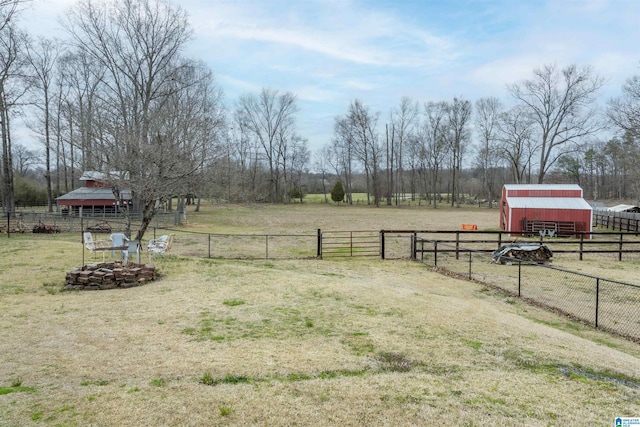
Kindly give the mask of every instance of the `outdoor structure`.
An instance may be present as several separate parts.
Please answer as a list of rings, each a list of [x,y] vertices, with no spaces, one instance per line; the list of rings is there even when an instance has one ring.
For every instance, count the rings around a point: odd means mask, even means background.
[[[578,232],[590,232],[592,228],[592,208],[583,198],[583,191],[580,186],[572,184],[508,184],[503,186],[500,214],[500,226],[502,230],[509,231],[511,235],[542,236],[574,236]]]
[[[120,192],[120,200],[116,201],[112,188],[106,179],[106,174],[95,171],[85,171],[80,179],[83,186],[55,199],[58,207],[64,213],[77,216],[100,216],[116,214],[118,211],[131,205],[131,193],[130,189],[122,189]]]
[[[607,208],[607,211],[614,212],[624,212],[639,213],[640,211],[640,207],[634,205],[620,204],[609,208]]]

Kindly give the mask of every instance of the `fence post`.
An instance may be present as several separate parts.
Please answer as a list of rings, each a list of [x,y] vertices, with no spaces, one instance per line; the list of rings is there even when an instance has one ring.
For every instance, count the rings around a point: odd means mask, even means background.
[[[583,247],[584,237],[584,233],[581,233],[580,236],[580,240],[579,249],[580,253],[579,256],[579,260],[583,261]]]
[[[438,246],[438,242],[436,241],[434,241],[434,267],[437,267],[437,262]]]
[[[209,232],[208,237],[208,258],[211,258],[211,235]]]
[[[469,251],[469,266],[468,277],[470,281],[472,278],[472,253],[470,249]]]
[[[502,246],[501,243],[502,243],[501,236],[502,233],[500,231],[498,234],[498,249]]]
[[[81,225],[80,229],[82,246],[81,248],[82,250],[82,266],[86,265],[85,264],[85,247],[84,232],[83,219],[81,216],[80,221],[80,225]]]
[[[353,257],[353,231],[350,231],[350,256]]]
[[[317,258],[322,259],[322,233],[320,228],[318,228],[317,231]]]
[[[380,251],[381,259],[384,260],[385,258],[385,234],[384,230],[381,230],[380,233]]]
[[[459,258],[459,236],[460,232],[458,231],[456,231],[456,252],[455,250],[456,256],[456,260],[460,259]]]
[[[412,260],[416,260],[417,259],[416,255],[417,247],[417,233],[414,232],[412,235],[412,243],[411,248],[412,252],[411,257]]]
[[[265,247],[266,259],[269,259],[268,248],[268,242],[269,236],[267,235],[265,235]]]
[[[624,233],[620,232],[619,247],[619,256],[618,260],[621,261],[622,259],[623,241],[623,234]]]
[[[518,265],[518,297],[521,297],[521,266],[522,262],[523,261],[519,260]]]
[[[600,279],[598,278],[596,278],[596,300],[595,319],[595,327],[598,328],[598,323],[599,305],[599,289]]]
[[[8,210],[7,215],[7,236],[9,239],[10,235],[10,218],[11,214]]]

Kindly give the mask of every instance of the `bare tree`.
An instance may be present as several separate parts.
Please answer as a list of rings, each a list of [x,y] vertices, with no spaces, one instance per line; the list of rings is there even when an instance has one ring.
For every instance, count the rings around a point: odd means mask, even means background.
[[[53,213],[52,174],[52,153],[53,149],[51,136],[52,126],[52,111],[54,100],[54,83],[56,62],[60,51],[59,42],[41,37],[36,43],[27,43],[27,58],[32,74],[32,85],[34,96],[32,103],[40,113],[37,117],[37,121],[30,124],[30,128],[39,135],[44,146],[45,162],[45,174],[48,211]]]
[[[331,165],[335,172],[336,176],[341,177],[344,183],[345,196],[349,204],[353,203],[352,193],[353,187],[353,175],[355,159],[355,143],[354,130],[349,120],[344,117],[336,117],[334,124],[334,134],[330,148],[325,152],[331,156],[327,156],[327,162]]]
[[[26,5],[33,0],[0,0],[0,32],[8,25],[12,22],[12,20]]]
[[[447,140],[451,155],[451,171],[452,175],[451,186],[451,196],[452,194],[451,206],[457,205],[459,208],[460,200],[460,182],[462,166],[462,159],[466,144],[470,137],[468,127],[470,122],[472,109],[471,102],[463,99],[454,98],[453,102],[447,104]]]
[[[608,116],[614,125],[637,138],[640,138],[640,75],[635,75],[627,80],[622,89],[623,93],[621,97],[611,100],[608,107]]]
[[[603,83],[603,79],[595,75],[591,67],[579,68],[573,64],[560,70],[554,65],[545,65],[534,70],[532,79],[508,86],[508,90],[533,119],[537,129],[536,137],[540,140],[538,183],[542,183],[546,174],[561,155],[577,150],[583,138],[593,134],[603,128],[597,118],[594,106],[596,96]]]
[[[371,204],[370,195],[374,194],[374,204],[379,207],[380,199],[380,188],[379,171],[381,155],[381,149],[376,128],[379,114],[370,112],[369,108],[357,99],[351,102],[347,116],[348,123],[352,130],[355,152],[361,161],[365,171],[367,192],[367,204]]]
[[[499,99],[492,97],[487,98],[482,98],[476,101],[476,128],[480,142],[480,148],[478,154],[477,163],[482,173],[482,184],[485,191],[490,208],[492,206],[495,188],[495,171],[499,163],[498,148],[497,144],[499,128],[499,117],[503,107]]]
[[[392,111],[391,116],[391,122],[392,126],[391,135],[391,144],[387,144],[388,180],[389,193],[394,192],[396,199],[396,206],[398,203],[398,198],[399,194],[404,194],[405,190],[404,183],[404,156],[406,146],[411,139],[415,134],[419,120],[419,107],[417,102],[413,102],[409,97],[403,97],[398,108]],[[390,196],[386,202],[390,205]]]
[[[97,137],[101,146],[100,152],[106,172],[110,174],[116,199],[125,186],[130,186],[135,203],[143,213],[142,222],[135,240],[141,239],[160,204],[183,192],[190,180],[202,170],[204,146],[212,143],[210,128],[202,135],[185,132],[184,115],[175,109],[176,103],[182,107],[194,98],[183,94],[186,89],[195,90],[200,83],[210,84],[210,74],[198,72],[198,66],[191,61],[182,59],[180,54],[191,37],[186,14],[182,9],[162,0],[117,0],[110,4],[82,1],[72,9],[65,24],[75,48],[99,64],[104,76],[100,79],[101,112],[103,122]]]
[[[524,183],[527,172],[531,170],[533,156],[538,152],[539,148],[534,142],[532,138],[534,123],[533,119],[528,115],[526,110],[519,106],[516,106],[500,115],[498,140],[500,143],[497,152],[500,157],[507,162],[511,170],[514,183]],[[530,172],[529,177],[526,181],[530,183]]]
[[[260,144],[243,119],[241,112],[236,111],[234,115],[234,120],[231,128],[230,155],[236,166],[238,175],[237,184],[237,198],[241,201],[255,201],[258,197],[258,173]],[[232,165],[230,164],[228,170],[230,174]]]
[[[28,87],[25,75],[24,49],[27,39],[26,34],[17,29],[12,23],[5,23],[0,32],[0,135],[2,142],[2,158],[0,178],[3,206],[4,211],[10,213],[14,211],[15,204],[13,166],[13,154],[10,122],[12,117],[20,107],[20,101]]]
[[[296,135],[292,140],[289,163],[290,165],[289,169],[290,171],[291,179],[290,179],[293,189],[291,193],[296,195],[302,204],[304,194],[304,185],[302,181],[304,174],[308,173],[308,167],[310,159],[310,153],[308,147],[308,141],[300,136]]]
[[[329,146],[325,146],[319,151],[314,154],[314,165],[315,169],[321,173],[321,184],[322,190],[324,197],[325,204],[328,203],[327,188],[326,189],[327,180],[326,176],[328,171],[328,166],[329,160],[331,156],[331,149]]]
[[[39,162],[39,153],[29,149],[24,146],[20,144],[13,145],[13,159],[14,169],[17,174],[21,177],[26,177],[33,169]]]
[[[261,144],[268,163],[270,175],[270,201],[275,204],[278,199],[278,190],[280,169],[279,168],[279,157],[282,153],[283,147],[279,146],[287,141],[290,136],[295,132],[295,114],[298,110],[295,95],[289,92],[279,94],[277,90],[263,89],[258,96],[249,94],[240,97],[237,110],[247,128]]]
[[[100,65],[96,58],[81,49],[74,52],[67,52],[60,57],[58,65],[62,80],[66,88],[65,109],[69,116],[67,119],[70,132],[77,127],[76,135],[68,136],[71,153],[77,148],[82,156],[77,165],[83,170],[102,170],[103,156],[99,153],[103,151],[99,145],[99,131],[103,126],[99,123],[100,111],[103,103],[100,95],[106,72],[105,68]],[[74,169],[72,167],[72,183]]]
[[[433,207],[436,208],[440,197],[438,189],[438,185],[443,162],[449,150],[449,145],[447,141],[447,133],[448,127],[447,116],[448,106],[446,102],[428,102],[424,108],[424,119],[416,141],[420,144],[417,150],[422,160],[420,170],[423,171],[425,179],[425,190],[428,199],[432,199]]]
[[[24,64],[22,52],[27,39],[27,35],[16,27],[14,18],[30,0],[0,0],[0,134],[2,142],[2,153],[0,168],[0,192],[2,196],[3,208],[5,212],[13,212],[15,207],[14,184],[10,121],[12,115],[17,108],[17,103],[24,93],[27,86],[24,82],[22,70]]]

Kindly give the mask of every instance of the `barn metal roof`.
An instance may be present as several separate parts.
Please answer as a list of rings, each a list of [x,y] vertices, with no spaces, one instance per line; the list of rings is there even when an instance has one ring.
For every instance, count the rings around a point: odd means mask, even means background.
[[[592,207],[583,199],[574,197],[570,198],[560,197],[508,197],[508,203],[510,208],[521,208],[544,209],[557,209],[580,210],[587,210],[591,211]]]
[[[57,200],[115,200],[111,187],[103,187],[99,188],[91,187],[81,187],[55,199]],[[129,189],[121,190],[121,198],[124,200],[131,200],[131,192]]]
[[[504,187],[509,190],[578,190],[582,191],[582,189],[579,185],[575,184],[505,184]]]
[[[620,204],[606,209],[609,211],[618,212],[635,211],[639,209],[639,207],[635,205]]]

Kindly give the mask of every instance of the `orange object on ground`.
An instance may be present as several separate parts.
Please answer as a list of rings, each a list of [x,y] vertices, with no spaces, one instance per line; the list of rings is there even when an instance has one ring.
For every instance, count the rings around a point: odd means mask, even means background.
[[[462,229],[465,230],[476,230],[478,229],[476,224],[462,224]]]

